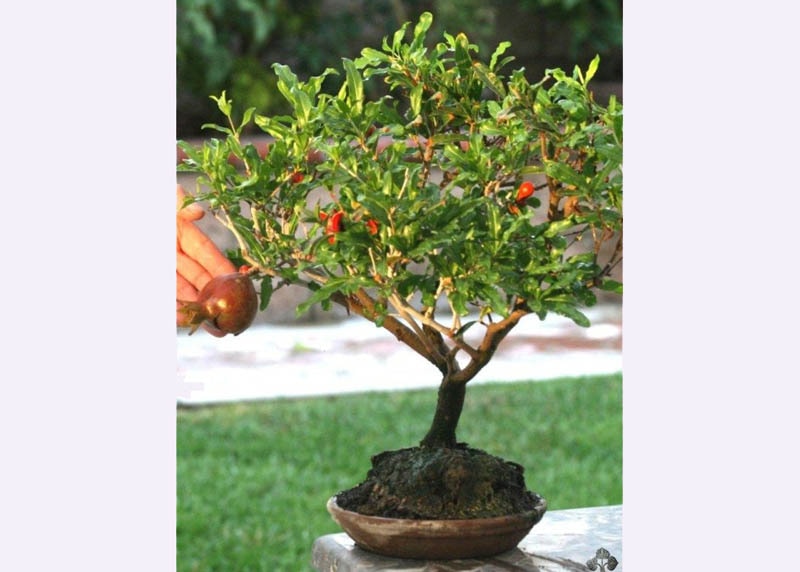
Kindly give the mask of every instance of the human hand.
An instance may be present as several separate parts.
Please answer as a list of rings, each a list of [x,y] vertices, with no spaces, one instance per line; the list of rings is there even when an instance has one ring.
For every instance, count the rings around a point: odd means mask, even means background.
[[[181,186],[177,184],[177,224],[176,301],[196,301],[200,290],[215,276],[236,272],[234,266],[206,234],[194,223],[205,215],[201,205],[194,203],[181,209],[186,194]],[[177,302],[177,325],[182,328],[188,325],[186,317],[180,311],[181,303]],[[205,323],[203,328],[216,337],[223,337],[225,333]]]

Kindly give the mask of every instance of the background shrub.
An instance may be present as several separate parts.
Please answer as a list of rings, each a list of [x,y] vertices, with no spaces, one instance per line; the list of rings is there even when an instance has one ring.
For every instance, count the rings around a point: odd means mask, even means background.
[[[546,68],[560,67],[569,71],[577,64],[584,68],[596,53],[601,55],[601,65],[594,83],[602,89],[602,82],[620,82],[622,77],[622,0],[520,0],[516,2],[475,0],[177,0],[177,138],[200,136],[202,124],[216,121],[218,110],[209,96],[225,90],[238,108],[256,107],[261,114],[283,113],[285,104],[276,89],[276,79],[270,67],[273,62],[287,64],[302,79],[318,74],[327,67],[339,68],[341,57],[355,58],[363,46],[375,45],[406,21],[416,21],[422,12],[431,11],[435,15],[432,37],[439,37],[441,29],[454,33],[462,31],[485,52],[505,40],[513,42],[509,52],[516,57],[513,68],[525,67],[529,79],[540,78]]]

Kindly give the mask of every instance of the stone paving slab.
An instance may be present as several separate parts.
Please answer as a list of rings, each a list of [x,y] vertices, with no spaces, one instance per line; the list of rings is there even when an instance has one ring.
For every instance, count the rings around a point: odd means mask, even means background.
[[[401,390],[439,387],[439,371],[423,358],[399,342],[388,332],[356,316],[337,323],[317,325],[257,325],[237,336],[216,338],[201,330],[192,335],[180,331],[177,337],[177,401],[184,405],[194,405],[285,397],[302,397],[381,390]],[[593,325],[582,329],[561,316],[550,316],[543,322],[532,316],[522,320],[501,345],[490,364],[471,383],[506,381],[539,380],[617,372],[622,370],[621,306],[612,304],[596,307],[586,312]]]

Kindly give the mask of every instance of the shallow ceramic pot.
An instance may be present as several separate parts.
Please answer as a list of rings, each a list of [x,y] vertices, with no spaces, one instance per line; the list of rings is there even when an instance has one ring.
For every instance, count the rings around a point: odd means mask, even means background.
[[[389,518],[363,515],[338,507],[335,496],[328,499],[327,508],[332,517],[360,548],[382,555],[401,558],[443,560],[490,557],[512,549],[528,534],[534,525],[540,521],[546,511],[546,501],[542,498],[534,509],[521,514],[501,517],[458,520],[421,520]]]

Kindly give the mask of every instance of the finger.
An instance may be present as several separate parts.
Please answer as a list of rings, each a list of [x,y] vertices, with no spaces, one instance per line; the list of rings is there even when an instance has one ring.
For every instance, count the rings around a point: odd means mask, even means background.
[[[230,273],[236,270],[233,264],[217,247],[209,237],[193,224],[189,223],[178,223],[178,236],[180,248],[187,256],[193,259],[204,268],[207,272],[213,276]]]
[[[199,203],[193,203],[182,208],[186,195],[181,185],[177,185],[177,216],[181,219],[188,221],[199,220],[206,214]]]
[[[213,277],[205,268],[192,258],[181,252],[177,252],[176,261],[176,271],[179,276],[199,293],[199,292]],[[194,299],[198,296],[196,293]]]
[[[178,327],[187,327],[191,326],[189,317],[185,313],[181,311],[183,304],[178,300],[185,301],[192,301],[197,300],[198,290],[182,276],[178,273],[176,273],[176,322]]]
[[[177,270],[176,275],[176,300],[187,301],[194,301],[198,298],[199,290]]]

